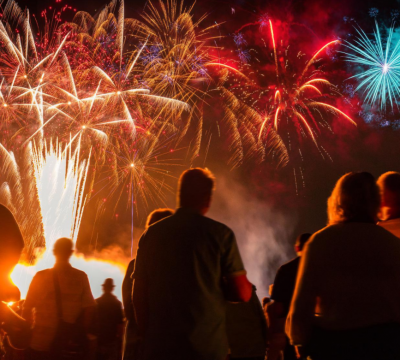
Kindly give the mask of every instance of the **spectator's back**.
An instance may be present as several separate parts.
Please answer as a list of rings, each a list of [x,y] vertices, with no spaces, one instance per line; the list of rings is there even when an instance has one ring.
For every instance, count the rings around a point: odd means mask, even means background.
[[[225,302],[222,284],[225,277],[228,293],[238,300],[245,301],[250,300],[252,286],[247,280],[242,262],[233,232],[223,224],[204,217],[210,206],[214,180],[211,172],[201,169],[190,169],[181,175],[179,187],[179,199],[180,207],[175,214],[149,227],[140,240],[136,260],[134,275],[133,304],[135,308],[139,331],[144,335],[144,360],[154,360],[164,358],[178,360],[223,360],[229,352],[225,327]]]
[[[166,348],[179,346],[182,350],[182,354],[191,349],[197,349],[198,353],[207,353],[208,348],[212,354],[216,348],[221,348],[221,360],[228,346],[225,331],[225,301],[221,286],[222,276],[243,271],[243,265],[238,252],[233,232],[224,225],[186,209],[178,209],[174,215],[150,227],[140,242],[139,251],[146,253],[146,258],[151,260],[142,265],[138,262],[135,272],[135,277],[140,270],[145,272],[145,277],[150,279],[149,284],[149,323],[146,335],[148,341],[159,339],[154,343],[153,352],[161,351],[160,356]]]

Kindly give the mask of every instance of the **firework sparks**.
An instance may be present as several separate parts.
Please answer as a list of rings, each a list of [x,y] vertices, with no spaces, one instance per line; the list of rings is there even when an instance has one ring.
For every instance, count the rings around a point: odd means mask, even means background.
[[[363,71],[351,77],[359,81],[356,91],[363,89],[363,93],[365,97],[365,102],[371,105],[379,105],[381,109],[385,109],[388,101],[392,109],[396,103],[396,99],[400,94],[400,40],[394,43],[393,38],[394,27],[390,27],[386,42],[385,44],[382,38],[377,21],[375,23],[374,39],[370,39],[362,29],[355,28],[359,37],[353,43],[346,41],[343,45],[348,48],[350,52],[345,52],[345,60],[353,64],[363,67]]]
[[[234,83],[231,87],[231,94],[240,105],[241,111],[246,119],[250,119],[257,132],[257,138],[259,142],[268,144],[271,140],[271,136],[281,138],[278,142],[285,147],[279,151],[285,160],[280,164],[287,164],[289,157],[289,151],[295,149],[292,144],[295,139],[290,136],[293,126],[299,140],[306,137],[310,138],[323,156],[319,146],[318,137],[323,127],[330,128],[327,118],[339,117],[354,125],[357,125],[346,113],[330,103],[332,98],[340,98],[341,94],[336,86],[326,79],[322,70],[316,66],[326,50],[339,43],[338,39],[327,43],[320,48],[314,54],[300,69],[296,62],[290,58],[289,46],[283,48],[283,42],[277,39],[272,19],[268,18],[268,27],[272,51],[271,60],[275,74],[259,74],[273,80],[268,82],[266,86],[260,86],[257,82],[250,79],[246,82]],[[281,137],[287,135],[288,139],[285,145]],[[296,55],[299,60],[304,54],[300,52]],[[267,28],[263,26],[259,31],[265,32]],[[230,116],[235,117],[234,113],[230,112]],[[265,48],[268,42],[264,40]]]

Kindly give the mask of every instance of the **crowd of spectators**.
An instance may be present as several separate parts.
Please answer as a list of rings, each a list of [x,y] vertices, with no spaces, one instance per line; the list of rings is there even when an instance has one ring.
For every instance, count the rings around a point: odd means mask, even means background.
[[[184,171],[178,183],[177,210],[159,208],[149,215],[145,230],[140,239],[136,257],[128,265],[122,288],[122,304],[113,293],[115,288],[113,279],[104,279],[103,295],[97,299],[93,298],[87,274],[71,266],[69,260],[74,251],[74,243],[68,238],[57,239],[54,246],[55,266],[35,274],[25,300],[20,300],[19,290],[9,281],[9,274],[18,261],[23,247],[23,239],[16,222],[8,209],[0,205],[0,296],[1,358],[12,360],[161,360],[292,360],[296,359],[329,360],[400,360],[400,173],[386,172],[376,181],[371,174],[364,172],[347,173],[338,180],[327,202],[328,225],[317,232],[300,234],[294,243],[297,257],[280,267],[269,289],[270,297],[259,300],[255,286],[249,281],[233,231],[229,227],[206,216],[211,206],[215,184],[214,176],[209,170],[197,168]]]

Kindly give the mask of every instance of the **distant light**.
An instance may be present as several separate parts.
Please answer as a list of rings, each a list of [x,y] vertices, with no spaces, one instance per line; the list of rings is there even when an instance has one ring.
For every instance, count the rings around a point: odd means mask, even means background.
[[[5,107],[9,106],[5,103],[2,105]]]
[[[134,167],[136,166],[132,163],[131,162],[130,167],[134,168],[132,167]]]
[[[390,68],[388,64],[386,63],[384,63],[382,67],[382,71],[384,75],[385,74],[388,72]]]
[[[68,105],[71,105],[71,102],[69,100]]]
[[[81,127],[84,129],[86,129],[86,126],[84,125]]]
[[[119,91],[117,91],[117,95],[120,95],[122,93]]]

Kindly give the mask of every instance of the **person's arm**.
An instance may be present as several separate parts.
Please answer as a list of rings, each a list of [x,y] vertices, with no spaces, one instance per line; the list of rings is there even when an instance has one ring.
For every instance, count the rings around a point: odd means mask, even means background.
[[[135,267],[133,277],[132,302],[133,303],[134,313],[138,327],[139,336],[144,336],[147,327],[148,319],[148,280],[146,274],[146,237],[147,231],[142,236],[139,242],[138,247],[135,263]]]
[[[229,229],[227,228],[223,243],[223,247],[221,261],[222,272],[224,279],[229,301],[235,301],[246,302],[250,300],[252,293],[253,285],[248,281],[244,267],[237,244],[234,233]]]
[[[286,325],[286,332],[292,344],[296,346],[302,346],[307,345],[311,335],[315,312],[317,297],[318,275],[319,271],[318,266],[318,251],[314,250],[312,242],[313,237],[303,250],[303,254],[300,263],[295,290]]]
[[[239,275],[232,275],[226,277],[226,283],[228,294],[229,301],[238,302],[248,302],[252,295],[252,284],[248,280],[245,274]]]

